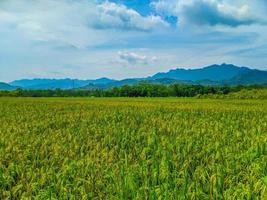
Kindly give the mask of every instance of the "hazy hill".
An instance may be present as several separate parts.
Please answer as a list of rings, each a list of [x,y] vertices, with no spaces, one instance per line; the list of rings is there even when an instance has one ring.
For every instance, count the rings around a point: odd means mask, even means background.
[[[14,90],[18,88],[13,86],[12,86],[6,83],[0,82],[0,90]]]
[[[213,65],[206,67],[198,69],[180,69],[180,68],[173,70],[168,71],[170,72],[162,73],[158,73],[151,77],[151,79],[168,78],[176,79],[181,80],[200,81],[201,80],[220,81],[230,79],[234,77],[250,71],[251,69],[244,67],[238,67],[234,65],[230,64],[223,64],[221,65]]]
[[[107,78],[102,78],[94,80],[63,79],[27,79],[17,80],[10,83],[10,85],[19,87],[27,89],[56,89],[54,88],[67,89],[77,88],[86,89],[106,89],[114,87],[119,87],[125,85],[133,85],[142,82],[157,84],[171,84],[178,83],[189,84],[212,85],[236,85],[267,84],[267,71],[256,70],[245,67],[240,67],[230,64],[224,64],[218,65],[212,65],[207,67],[196,69],[180,69],[180,68],[166,72],[161,72],[149,77],[143,78],[133,78],[121,80],[114,80]]]
[[[198,69],[179,69],[171,70],[167,72],[158,73],[150,77],[145,78],[133,79],[127,79],[111,82],[107,84],[91,84],[82,88],[85,89],[99,88],[104,89],[114,87],[119,87],[125,85],[131,85],[143,82],[157,84],[173,84],[177,83],[184,84],[189,84],[212,85],[240,85],[263,84],[267,84],[267,71],[255,70],[251,69],[247,67],[240,67],[230,64],[223,64],[219,65],[213,65],[206,67]]]
[[[223,83],[230,85],[243,85],[260,84],[267,84],[267,71],[252,70],[248,72],[243,74],[238,75],[229,80],[228,80]]]
[[[17,80],[10,83],[10,84],[14,86],[18,86],[27,89],[54,89],[58,88],[63,89],[67,89],[78,88],[83,87],[90,84],[106,84],[114,82],[115,81],[107,78],[99,78],[101,79],[92,80],[88,80],[68,79],[27,79]]]

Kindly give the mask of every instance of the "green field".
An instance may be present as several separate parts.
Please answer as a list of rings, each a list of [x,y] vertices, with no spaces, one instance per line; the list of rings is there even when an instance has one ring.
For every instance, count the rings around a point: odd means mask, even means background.
[[[147,199],[267,199],[267,100],[223,100],[164,98],[116,98],[42,98],[38,99],[28,98],[0,98],[0,199]]]

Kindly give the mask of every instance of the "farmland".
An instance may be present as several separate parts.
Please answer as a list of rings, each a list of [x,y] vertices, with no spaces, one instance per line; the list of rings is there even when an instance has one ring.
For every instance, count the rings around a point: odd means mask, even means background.
[[[177,98],[31,98],[5,98],[0,98],[0,199],[27,199],[33,197],[39,199],[267,199],[267,100],[240,100]]]

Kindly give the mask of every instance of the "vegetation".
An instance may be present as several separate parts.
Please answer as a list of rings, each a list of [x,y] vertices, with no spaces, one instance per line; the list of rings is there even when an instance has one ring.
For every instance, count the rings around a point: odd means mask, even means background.
[[[204,98],[208,98],[225,99],[267,99],[267,89],[263,89],[263,88],[261,89],[243,89],[237,92],[233,92],[225,95],[213,94],[207,94],[199,96],[199,97]]]
[[[267,199],[267,102],[263,100],[224,100],[160,98],[36,98],[0,98],[0,199],[161,199]]]
[[[252,85],[254,86],[237,86],[233,87],[227,86],[210,86],[194,85],[176,84],[170,85],[154,84],[142,83],[135,85],[127,85],[120,87],[115,87],[110,89],[104,90],[97,89],[81,90],[62,90],[58,89],[54,90],[26,90],[18,89],[14,91],[0,91],[0,96],[26,97],[193,97],[199,95],[208,95],[212,94],[221,95],[225,95],[233,92],[237,92],[245,89],[249,90],[254,89],[263,89],[265,86]]]

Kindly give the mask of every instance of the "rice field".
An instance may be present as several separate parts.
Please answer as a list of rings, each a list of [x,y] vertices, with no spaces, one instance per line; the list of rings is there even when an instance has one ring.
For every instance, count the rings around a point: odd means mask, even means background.
[[[267,199],[267,100],[238,100],[178,98],[38,98],[0,98],[0,199],[177,199]]]

